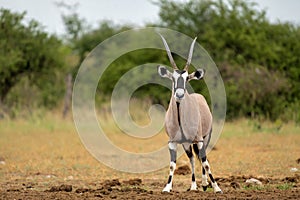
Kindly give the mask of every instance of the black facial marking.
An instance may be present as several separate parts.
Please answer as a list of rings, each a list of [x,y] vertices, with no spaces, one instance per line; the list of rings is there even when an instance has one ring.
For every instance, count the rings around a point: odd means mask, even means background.
[[[202,74],[202,72],[197,70],[194,75],[198,80],[201,76]]]
[[[181,88],[184,89],[184,81],[183,77],[180,76],[177,81],[177,88]]]
[[[177,73],[182,74],[186,72],[185,70],[175,70]]]
[[[160,71],[161,75],[166,75],[167,73],[167,72],[166,68],[162,68],[164,67],[160,68]]]

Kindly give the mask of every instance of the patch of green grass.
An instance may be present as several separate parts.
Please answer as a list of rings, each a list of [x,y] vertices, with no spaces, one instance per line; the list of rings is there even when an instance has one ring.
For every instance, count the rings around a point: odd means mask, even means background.
[[[260,191],[269,189],[272,186],[268,185],[247,185],[243,187],[246,190],[256,190]],[[276,188],[280,190],[289,190],[293,188],[294,186],[294,184],[292,183],[284,183],[282,184],[276,185]],[[273,185],[272,189],[274,187]]]
[[[251,185],[249,186],[244,186],[244,189],[247,190],[256,190],[260,191],[266,189],[266,187],[261,185]]]
[[[293,188],[294,186],[294,184],[292,183],[285,183],[283,184],[277,185],[277,189],[284,190],[289,190]]]

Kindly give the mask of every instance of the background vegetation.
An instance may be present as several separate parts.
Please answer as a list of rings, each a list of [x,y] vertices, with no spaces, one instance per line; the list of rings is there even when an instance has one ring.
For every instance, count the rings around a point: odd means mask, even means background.
[[[248,1],[230,0],[226,4],[222,1],[198,0],[181,3],[168,0],[161,0],[154,2],[160,7],[159,22],[146,26],[156,26],[174,29],[193,37],[198,36],[198,42],[206,49],[218,66],[225,84],[227,96],[227,115],[229,119],[244,117],[250,118],[300,122],[300,48],[300,26],[286,22],[280,22],[272,23],[267,19],[265,11],[259,9],[256,4]],[[97,28],[92,29],[87,22],[76,13],[76,9],[69,8],[69,14],[61,16],[64,21],[67,33],[66,37],[59,37],[45,32],[39,23],[33,20],[28,23],[24,22],[25,13],[15,13],[4,9],[0,9],[0,117],[15,117],[25,113],[31,113],[37,108],[54,109],[62,107],[66,91],[65,80],[68,74],[72,75],[74,80],[78,67],[88,53],[102,41],[115,34],[132,28],[128,25],[117,25],[107,21],[101,22]],[[134,66],[149,62],[159,62],[168,64],[167,57],[161,57],[162,51],[150,51],[143,50],[127,54],[116,60],[108,70],[111,78],[101,81],[103,90],[97,92],[104,98],[99,99],[99,103],[103,103],[111,93],[114,85],[122,74]],[[165,88],[153,89],[152,85],[140,88],[136,93],[136,97],[140,99],[167,105],[169,96]],[[196,91],[207,95],[201,84],[193,86]]]

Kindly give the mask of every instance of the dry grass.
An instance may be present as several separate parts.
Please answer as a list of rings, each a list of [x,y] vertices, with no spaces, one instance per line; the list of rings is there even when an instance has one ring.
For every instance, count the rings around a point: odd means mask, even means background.
[[[266,122],[260,124],[261,127],[258,131],[255,123],[247,120],[241,120],[233,123],[228,123],[225,125],[223,133],[217,145],[217,151],[213,151],[210,155],[212,163],[215,163],[214,167],[220,176],[233,175],[251,175],[269,177],[283,177],[293,175],[289,170],[293,167],[299,167],[296,161],[300,156],[300,127],[293,124],[283,124],[279,131],[277,126],[272,123]]]
[[[72,119],[62,119],[59,114],[48,113],[44,113],[40,116],[36,116],[26,120],[22,119],[12,120],[7,119],[0,121],[0,157],[6,164],[0,164],[0,181],[4,182],[9,180],[22,179],[54,178],[50,180],[63,180],[67,179],[84,180],[99,180],[117,178],[125,179],[138,176],[147,179],[162,179],[167,178],[168,172],[167,168],[155,172],[144,174],[132,174],[119,172],[109,168],[100,163],[91,156],[83,146],[75,129]],[[238,121],[226,123],[222,134],[216,146],[216,150],[212,151],[208,156],[212,166],[215,176],[246,175],[251,175],[269,177],[283,177],[292,175],[290,168],[295,167],[300,168],[296,161],[300,156],[300,128],[292,124],[283,124],[279,131],[277,125],[266,121],[257,127],[257,123],[243,119]],[[163,132],[154,137],[149,141],[145,140],[142,142],[125,135],[120,141],[120,134],[107,114],[101,121],[105,120],[106,129],[111,130],[108,137],[120,147],[130,151],[139,152],[143,152],[160,147],[167,143],[167,138]],[[185,155],[178,160],[178,166],[189,162]],[[200,178],[200,172],[198,167],[198,178]],[[138,145],[127,145],[134,143]],[[188,179],[190,177],[182,177]]]

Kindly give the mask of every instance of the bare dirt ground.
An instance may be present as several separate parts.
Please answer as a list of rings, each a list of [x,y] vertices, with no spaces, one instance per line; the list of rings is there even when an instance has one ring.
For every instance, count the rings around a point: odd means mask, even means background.
[[[0,199],[109,199],[275,199],[300,199],[300,126],[285,125],[278,131],[274,125],[263,125],[259,130],[253,129],[253,125],[247,121],[243,121],[225,124],[224,130],[213,151],[208,154],[213,173],[224,194],[214,194],[211,188],[203,192],[201,186],[201,175],[199,163],[196,163],[196,178],[198,185],[198,191],[188,191],[191,179],[188,157],[184,155],[177,161],[177,173],[174,177],[172,193],[161,193],[168,177],[168,167],[150,173],[140,174],[133,174],[116,171],[105,166],[96,160],[86,151],[78,137],[72,123],[57,126],[60,122],[48,124],[42,121],[39,125],[22,122],[8,122],[0,124]],[[134,151],[140,150],[147,151],[146,147],[153,147],[145,145],[139,147],[133,146],[131,137],[120,141],[119,146]],[[150,143],[160,145],[167,140],[164,133],[156,138]],[[249,178],[254,178],[260,181],[261,185],[246,183]]]
[[[0,199],[300,199],[300,176],[287,177],[283,179],[258,178],[265,186],[249,185],[245,182],[249,177],[235,176],[225,178],[218,178],[219,185],[223,190],[224,194],[214,194],[210,188],[205,192],[200,189],[197,191],[187,191],[189,184],[185,181],[175,181],[173,188],[175,189],[170,193],[162,193],[161,190],[163,188],[165,181],[161,180],[144,179],[144,180],[138,178],[126,180],[113,179],[100,182],[76,181],[55,182],[51,184],[41,181],[16,180],[13,182],[8,182],[1,184],[0,195]]]

